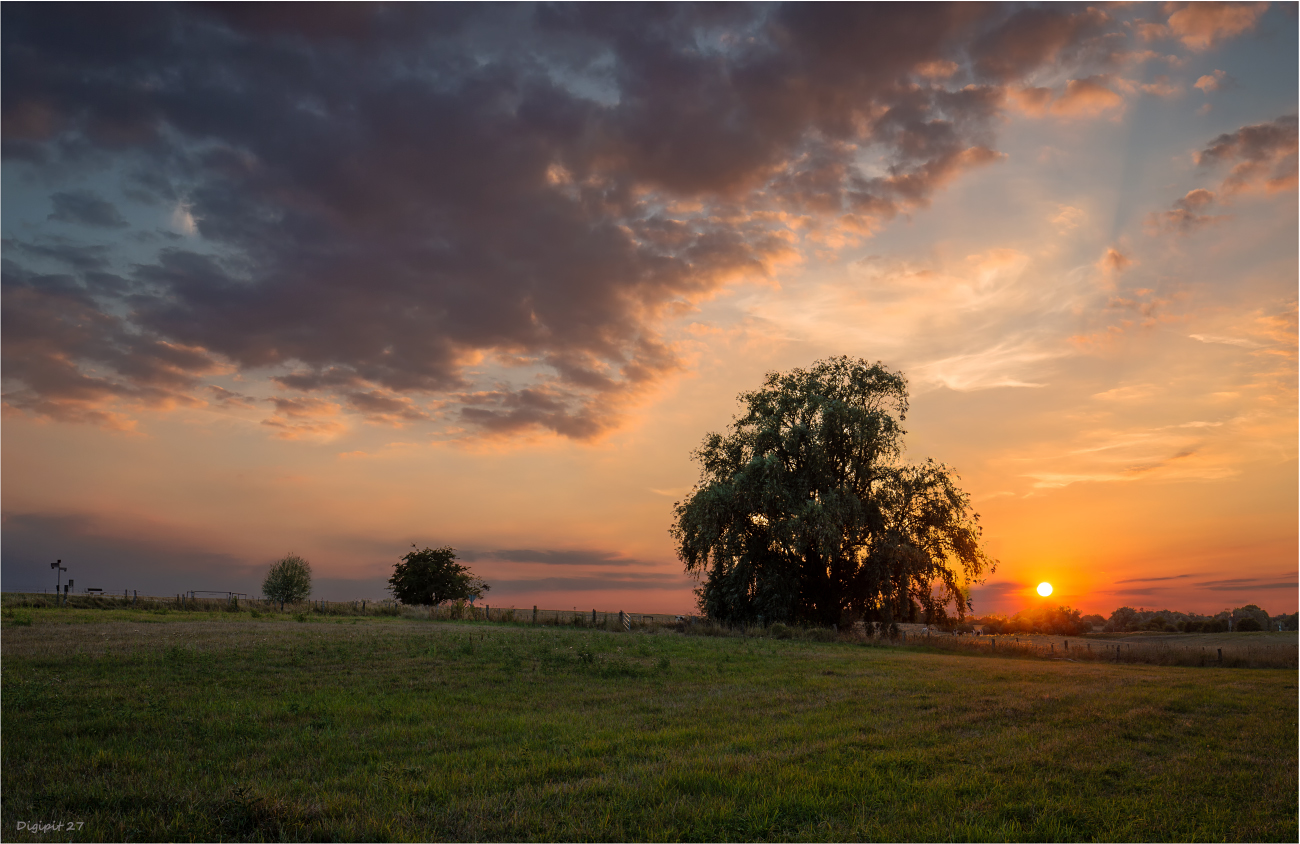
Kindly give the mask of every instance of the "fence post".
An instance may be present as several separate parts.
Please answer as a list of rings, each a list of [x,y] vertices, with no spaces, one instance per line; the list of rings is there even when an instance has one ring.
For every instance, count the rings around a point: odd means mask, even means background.
[[[537,623],[538,609],[536,605],[534,605],[532,613],[532,622],[534,625]]]
[[[593,628],[596,624],[596,611],[594,608],[592,611],[592,621],[591,621]]]
[[[1064,641],[1064,648],[1067,652],[1068,650],[1068,639]]]
[[[1218,650],[1217,648],[1218,657],[1218,661],[1221,666],[1223,660],[1222,655],[1222,650],[1220,647]]]

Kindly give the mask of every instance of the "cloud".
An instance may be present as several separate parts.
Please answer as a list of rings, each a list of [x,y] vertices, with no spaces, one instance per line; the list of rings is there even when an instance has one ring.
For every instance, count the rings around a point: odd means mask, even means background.
[[[1112,282],[1119,275],[1131,267],[1135,263],[1132,258],[1113,247],[1108,247],[1096,264],[1097,268],[1107,280]]]
[[[462,551],[457,554],[468,561],[500,561],[551,566],[579,566],[638,567],[655,566],[651,562],[625,557],[615,552],[582,550],[549,550],[516,549],[512,550]]]
[[[207,389],[212,395],[215,402],[222,407],[244,409],[255,409],[257,400],[253,397],[230,390],[220,386],[208,384]]]
[[[1078,227],[1086,218],[1086,213],[1080,209],[1065,205],[1059,205],[1056,214],[1048,219],[1056,225],[1058,232],[1065,233]]]
[[[404,396],[388,394],[378,390],[352,392],[345,395],[350,408],[358,412],[370,421],[387,424],[399,427],[409,422],[430,420],[429,414],[419,409],[411,399]]]
[[[272,416],[262,420],[261,424],[273,429],[279,438],[290,440],[315,440],[328,441],[347,431],[347,424],[339,418],[341,408],[339,404],[327,400],[314,398],[293,398],[275,397],[267,400],[276,407]]]
[[[4,392],[5,405],[59,420],[90,423],[120,430],[131,430],[135,425],[125,411],[139,408],[162,409],[200,404],[191,394],[202,375],[218,370],[219,364],[202,348],[182,344],[153,332],[142,332],[121,315],[107,312],[97,302],[104,288],[95,284],[96,274],[85,273],[81,283],[68,275],[31,273],[6,258],[3,263],[3,326],[4,378],[15,387]],[[79,366],[76,361],[88,362],[91,366]]]
[[[1205,334],[1190,334],[1189,337],[1203,343],[1221,344],[1238,346],[1243,348],[1252,349],[1261,348],[1263,344],[1250,339],[1229,337]]]
[[[91,191],[81,190],[69,192],[56,192],[50,196],[55,210],[46,219],[60,222],[107,228],[127,228],[129,224],[114,205]]]
[[[457,425],[489,438],[549,434],[580,440],[602,437],[683,368],[682,351],[664,336],[669,320],[733,286],[771,281],[800,260],[869,236],[893,218],[918,211],[962,173],[1001,161],[995,135],[1010,99],[1072,119],[1118,113],[1118,78],[1096,71],[1117,61],[1110,43],[1123,27],[1105,12],[964,5],[924,9],[878,5],[650,6],[613,12],[600,6],[374,6],[329,8],[210,6],[103,7],[73,17],[36,6],[6,6],[4,16],[0,107],[7,164],[53,184],[89,161],[127,173],[126,195],[171,217],[144,257],[86,253],[57,284],[34,269],[49,240],[6,246],[5,282],[34,302],[72,297],[83,316],[75,331],[54,316],[24,332],[31,342],[4,345],[9,407],[66,420],[127,419],[141,406],[200,402],[198,376],[221,368],[309,394],[339,409],[330,419],[276,414],[265,422],[281,436],[332,436],[354,417],[385,425]],[[98,196],[76,187],[52,195],[56,220],[117,227],[122,214]],[[1039,72],[1066,64],[1075,78],[1035,101]],[[182,354],[163,393],[149,361]],[[92,271],[122,278],[118,291],[93,286]]]
[[[1069,80],[1063,88],[1029,87],[1012,91],[1012,100],[1026,113],[1037,116],[1049,115],[1069,119],[1095,118],[1108,112],[1118,116],[1125,103],[1124,98],[1110,87],[1112,81],[1103,75],[1088,78]]]
[[[1216,70],[1211,74],[1203,75],[1194,83],[1193,87],[1203,91],[1203,93],[1208,94],[1233,85],[1236,82],[1222,70]]]
[[[971,51],[976,71],[987,77],[1003,82],[1010,82],[1025,76],[1038,68],[1072,58],[1090,36],[1099,34],[1110,19],[1102,10],[1090,8],[1072,13],[1051,7],[1020,9],[972,44]]]
[[[1181,199],[1175,201],[1174,207],[1167,211],[1149,215],[1145,224],[1150,232],[1165,231],[1180,234],[1187,234],[1200,228],[1220,222],[1227,219],[1227,215],[1214,215],[1202,213],[1216,204],[1216,194],[1212,191],[1198,188],[1190,191]]]
[[[1222,134],[1209,143],[1196,157],[1197,165],[1208,168],[1232,164],[1232,169],[1223,183],[1222,190],[1230,193],[1262,189],[1270,193],[1286,190],[1294,190],[1297,184],[1297,115],[1286,115],[1267,123],[1245,126],[1235,132]]]
[[[1023,380],[1016,374],[1030,365],[1049,359],[1056,355],[1028,343],[1003,342],[982,350],[955,355],[919,366],[915,371],[915,377],[919,382],[936,384],[961,392],[1004,387],[1037,388],[1046,385]]]
[[[1128,583],[1151,582],[1175,580],[1190,578],[1192,575],[1185,574],[1161,577],[1139,578],[1132,578],[1115,581],[1117,583]]]
[[[1269,6],[1267,2],[1240,3],[1236,2],[1193,2],[1184,5],[1170,15],[1167,22],[1168,30],[1188,47],[1195,50],[1207,50],[1222,41],[1252,29]]]
[[[1241,591],[1268,588],[1296,588],[1298,584],[1293,576],[1281,575],[1276,578],[1238,578],[1196,582],[1196,586],[1207,587],[1227,591]]]
[[[665,589],[680,589],[691,581],[681,574],[627,572],[623,573],[607,573],[577,577],[507,578],[494,577],[491,582],[493,596],[501,597],[539,592],[559,592],[563,593],[624,590]]]

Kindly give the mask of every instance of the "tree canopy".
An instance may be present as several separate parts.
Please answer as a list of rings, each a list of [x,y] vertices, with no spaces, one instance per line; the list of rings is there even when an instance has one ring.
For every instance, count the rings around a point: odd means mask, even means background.
[[[273,563],[262,585],[262,592],[269,599],[284,603],[290,603],[305,599],[310,596],[312,589],[312,574],[310,565],[307,560],[295,554],[290,553]]]
[[[467,567],[457,562],[455,550],[449,547],[434,549],[428,547],[407,552],[395,566],[393,575],[389,579],[389,587],[396,598],[404,604],[423,605],[438,605],[447,601],[468,600],[481,597],[491,587]]]
[[[701,478],[686,501],[676,503],[672,534],[687,572],[703,582],[697,592],[703,613],[724,623],[789,622],[821,625],[860,619],[888,624],[922,611],[934,615],[953,603],[959,619],[970,608],[967,587],[996,566],[981,548],[979,523],[951,468],[931,460],[911,465],[902,461],[907,389],[903,375],[865,361],[839,357],[817,362],[810,369],[768,374],[762,388],[738,396],[744,410],[725,434],[709,433],[694,456],[701,466]]]

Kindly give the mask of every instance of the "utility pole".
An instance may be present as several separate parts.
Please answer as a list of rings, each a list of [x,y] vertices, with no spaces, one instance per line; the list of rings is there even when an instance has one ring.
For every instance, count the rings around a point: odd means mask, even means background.
[[[55,563],[50,564],[51,568],[56,570],[56,597],[61,590],[61,576],[62,572],[67,571],[66,567],[61,567],[61,560],[56,560]]]

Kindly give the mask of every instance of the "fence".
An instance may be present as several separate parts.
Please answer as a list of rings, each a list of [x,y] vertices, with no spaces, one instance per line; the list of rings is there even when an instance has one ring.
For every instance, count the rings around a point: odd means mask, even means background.
[[[256,611],[262,613],[311,614],[333,616],[400,616],[450,621],[454,620],[572,626],[611,630],[670,626],[679,622],[683,617],[669,614],[635,613],[620,611],[543,609],[538,607],[522,608],[485,605],[449,604],[432,607],[400,604],[392,599],[337,601],[315,599],[285,604],[262,598],[249,598],[240,593],[191,591],[167,597],[141,595],[125,589],[122,595],[111,593],[58,595],[42,593],[4,593],[5,607],[63,607],[89,609],[134,608],[157,611],[226,612]],[[205,594],[214,594],[225,597],[199,597]]]
[[[132,590],[123,590],[122,594],[106,592],[92,594],[4,593],[5,607],[62,607],[88,609],[107,609],[134,608],[159,611],[232,612],[244,611],[300,613],[317,613],[331,615],[400,615],[402,607],[391,599],[342,601],[309,600],[290,603],[283,603],[261,598],[251,598],[241,593],[192,591],[169,596],[144,595]],[[214,594],[224,597],[199,597],[205,594]]]
[[[727,627],[689,616],[618,611],[528,608],[450,604],[433,607],[403,605],[391,599],[339,601],[311,600],[288,604],[222,592],[227,597],[202,598],[197,591],[166,597],[141,595],[125,591],[121,596],[107,593],[62,596],[46,593],[3,593],[4,608],[64,606],[87,609],[133,608],[163,612],[208,612],[340,616],[392,616],[447,621],[465,621],[575,627],[610,630],[656,629],[677,626],[684,631],[701,635],[807,639],[821,642],[838,641],[892,647],[919,646],[974,654],[1080,662],[1141,663],[1158,665],[1300,668],[1300,652],[1295,644],[1277,644],[1265,640],[1245,639],[1239,644],[1217,640],[1211,645],[1117,642],[1100,639],[1068,638],[1047,642],[1013,635],[977,636],[905,633],[895,637],[870,636],[860,624],[845,630],[788,628],[781,624],[770,627]]]
[[[1227,644],[1216,638],[1213,644],[1142,642],[1115,642],[1102,639],[1062,638],[1060,644],[1008,635],[974,637],[942,635],[912,636],[910,644],[904,636],[895,643],[919,645],[964,652],[983,652],[993,655],[1079,662],[1131,663],[1204,667],[1300,668],[1300,652],[1295,643],[1276,643],[1265,640],[1244,639],[1239,643]]]

